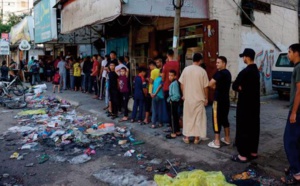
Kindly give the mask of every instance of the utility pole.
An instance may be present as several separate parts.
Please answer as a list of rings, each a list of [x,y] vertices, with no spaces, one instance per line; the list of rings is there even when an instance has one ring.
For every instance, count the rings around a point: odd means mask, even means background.
[[[174,58],[174,60],[177,60],[178,58],[178,50],[179,44],[180,28],[180,23],[181,9],[184,3],[184,0],[173,0],[174,9],[175,9],[174,25],[173,42]]]
[[[5,0],[2,0],[1,11],[1,22],[3,25],[3,11],[4,7],[3,6],[3,1]]]

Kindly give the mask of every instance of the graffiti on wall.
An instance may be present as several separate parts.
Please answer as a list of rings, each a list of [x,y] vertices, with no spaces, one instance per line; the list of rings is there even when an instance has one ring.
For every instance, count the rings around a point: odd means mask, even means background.
[[[274,49],[269,49],[271,50],[261,50],[261,51],[257,53],[255,60],[259,69],[260,73],[261,93],[263,95],[265,95],[271,91],[272,91],[272,83],[271,78],[272,70],[272,66],[274,62],[274,56],[275,54]]]

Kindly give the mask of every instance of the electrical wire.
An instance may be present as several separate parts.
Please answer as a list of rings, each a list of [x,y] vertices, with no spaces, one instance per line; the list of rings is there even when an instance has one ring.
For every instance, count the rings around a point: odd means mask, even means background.
[[[181,9],[182,8],[184,4],[184,0],[180,0],[180,4],[178,7],[175,2],[177,0],[173,0],[172,2],[175,9]]]
[[[267,39],[281,52],[281,50],[277,44],[266,34],[256,25],[244,10],[235,0],[233,0],[233,1],[242,12],[245,16],[253,25],[263,36]]]
[[[124,27],[125,26],[127,26],[132,18],[132,15],[131,15],[125,24],[121,23],[119,19],[117,19],[117,21],[120,25]]]
[[[153,26],[154,24],[155,23],[156,23],[159,17],[157,16],[154,22],[153,20],[152,23],[145,23],[141,22],[135,15],[133,16],[138,22],[139,23],[144,26]]]

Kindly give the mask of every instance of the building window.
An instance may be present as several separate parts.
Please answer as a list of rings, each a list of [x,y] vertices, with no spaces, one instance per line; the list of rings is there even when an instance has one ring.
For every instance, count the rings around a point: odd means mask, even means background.
[[[26,8],[28,7],[28,3],[24,1],[21,2],[21,7]]]
[[[255,19],[254,14],[254,10],[259,11],[265,13],[271,13],[271,5],[272,4],[263,2],[256,0],[242,0],[241,3],[241,5],[244,11],[247,15],[247,17],[242,11],[241,15],[242,25],[249,25],[249,26],[253,25],[253,23]],[[249,16],[250,20],[248,18]]]

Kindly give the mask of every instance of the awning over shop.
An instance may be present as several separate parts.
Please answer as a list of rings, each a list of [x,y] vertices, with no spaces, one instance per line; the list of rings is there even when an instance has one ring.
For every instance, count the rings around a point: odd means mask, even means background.
[[[117,18],[121,13],[121,0],[96,0],[98,1],[92,0],[86,0],[84,1],[74,1],[70,3],[63,7],[61,14],[62,18],[62,29],[61,33],[68,33],[85,26],[109,22]]]
[[[10,35],[9,33],[10,39],[10,41],[12,45],[16,44],[22,40],[26,40],[29,42],[33,40],[34,40],[34,35],[33,30],[34,24],[33,17],[31,16],[27,16],[20,22],[11,28]]]

